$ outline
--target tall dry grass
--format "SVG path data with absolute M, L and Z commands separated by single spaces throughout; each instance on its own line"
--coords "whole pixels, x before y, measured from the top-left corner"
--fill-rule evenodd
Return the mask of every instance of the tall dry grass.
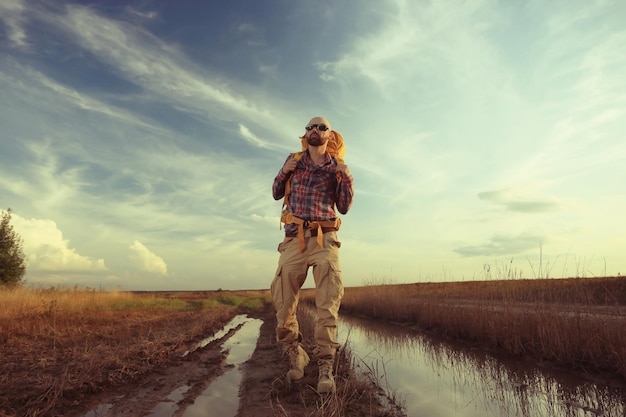
M 479 343 L 490 349 L 498 349 L 513 355 L 527 357 L 589 372 L 607 372 L 626 379 L 626 279 L 619 277 L 595 278 L 478 281 L 447 283 L 425 283 L 394 285 L 373 285 L 346 289 L 341 309 L 342 313 L 363 315 L 375 319 L 397 322 L 434 332 Z
M 17 288 L 0 290 L 0 415 L 17 416 L 45 416 L 61 404 L 70 404 L 81 399 L 83 393 L 100 391 L 135 378 L 184 351 L 195 341 L 212 333 L 241 311 L 266 303 L 262 295 L 252 294 L 248 297 L 228 298 L 227 304 L 219 298 L 232 294 L 220 293 L 180 294 L 142 294 L 74 289 L 37 289 Z

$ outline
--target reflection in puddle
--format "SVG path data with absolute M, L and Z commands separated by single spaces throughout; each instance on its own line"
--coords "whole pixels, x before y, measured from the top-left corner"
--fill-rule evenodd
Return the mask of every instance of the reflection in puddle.
M 239 386 L 243 375 L 239 366 L 250 358 L 255 348 L 263 320 L 255 319 L 248 319 L 237 333 L 229 338 L 223 345 L 223 349 L 229 351 L 227 363 L 233 367 L 216 379 L 200 396 L 195 399 L 194 403 L 185 410 L 183 417 L 232 416 L 236 415 L 239 403 Z
M 113 404 L 108 403 L 106 404 L 101 404 L 92 410 L 91 410 L 83 415 L 83 417 L 97 417 L 106 416 L 113 406 Z
M 166 399 L 158 404 L 147 417 L 169 417 L 173 416 L 178 409 L 178 402 L 184 398 L 184 394 L 190 389 L 190 386 L 184 385 L 175 390 L 168 395 Z
M 194 403 L 185 410 L 183 417 L 197 417 L 220 416 L 228 417 L 236 415 L 239 401 L 239 386 L 241 379 L 241 372 L 237 369 L 231 369 L 224 374 L 211 384 L 200 396 L 195 399 Z
M 220 339 L 226 335 L 231 331 L 235 329 L 249 320 L 246 315 L 238 315 L 233 318 L 225 327 L 213 335 L 209 337 L 204 339 L 196 344 L 193 348 L 185 352 L 182 356 L 184 357 L 198 349 L 206 347 L 210 343 L 216 340 Z
M 554 374 L 550 375 L 516 362 L 506 364 L 483 352 L 463 349 L 418 334 L 402 327 L 389 324 L 375 324 L 352 318 L 342 317 L 339 334 L 341 344 L 347 339 L 354 357 L 362 360 L 360 370 L 376 373 L 383 388 L 400 400 L 409 416 L 508 417 L 601 417 L 626 416 L 626 393 L 621 389 L 576 381 Z

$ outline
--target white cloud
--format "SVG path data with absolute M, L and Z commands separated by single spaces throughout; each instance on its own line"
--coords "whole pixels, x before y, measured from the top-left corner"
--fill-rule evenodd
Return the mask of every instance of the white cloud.
M 55 22 L 69 32 L 81 46 L 90 51 L 104 61 L 117 68 L 118 74 L 169 101 L 176 102 L 189 111 L 220 120 L 234 120 L 231 111 L 253 122 L 269 122 L 274 120 L 272 114 L 265 109 L 273 106 L 259 107 L 243 95 L 216 79 L 210 80 L 193 72 L 193 63 L 189 62 L 175 46 L 167 44 L 149 33 L 131 25 L 106 19 L 94 13 L 92 9 L 78 6 L 68 6 L 68 14 Z
M 153 20 L 157 18 L 158 17 L 158 13 L 154 11 L 143 12 L 138 10 L 137 10 L 131 6 L 127 6 L 126 10 L 132 15 L 137 16 L 143 19 L 149 20 Z
M 339 59 L 333 62 L 319 62 L 320 77 L 324 80 L 345 80 L 353 77 L 357 74 L 366 78 L 387 94 L 389 89 L 393 87 L 393 93 L 401 93 L 407 90 L 407 80 L 411 81 L 410 89 L 414 91 L 424 80 L 423 75 L 438 76 L 444 73 L 453 76 L 466 75 L 480 76 L 485 79 L 484 71 L 489 65 L 481 66 L 481 72 L 470 67 L 486 63 L 492 64 L 490 55 L 482 40 L 482 32 L 486 30 L 492 22 L 494 14 L 490 10 L 490 6 L 481 1 L 463 3 L 453 14 L 438 2 L 427 6 L 421 3 L 399 0 L 392 1 L 393 5 L 383 12 L 374 10 L 382 24 L 376 29 L 354 39 L 351 51 L 341 55 Z M 446 67 L 437 67 L 438 61 L 449 65 Z M 468 55 L 471 59 L 458 59 Z M 427 88 L 434 88 L 431 83 Z
M 108 270 L 103 259 L 94 259 L 81 255 L 73 248 L 69 247 L 69 241 L 63 238 L 63 234 L 54 221 L 47 219 L 25 219 L 13 213 L 12 218 L 14 229 L 23 239 L 23 247 L 26 258 L 28 271 L 104 271 Z
M 251 144 L 256 147 L 263 148 L 269 148 L 269 144 L 265 141 L 259 138 L 251 132 L 249 128 L 239 123 L 239 132 L 244 139 Z
M 162 258 L 152 252 L 137 240 L 129 247 L 130 251 L 129 257 L 136 267 L 143 271 L 157 273 L 163 275 L 167 275 L 167 265 Z
M 23 47 L 28 45 L 26 40 L 27 36 L 22 26 L 24 22 L 23 14 L 25 10 L 25 2 L 18 0 L 3 0 L 0 4 L 0 20 L 7 26 L 8 32 L 8 36 L 12 44 L 18 47 Z
M 280 214 L 279 210 L 276 210 L 276 215 L 272 216 L 273 215 L 261 215 L 254 213 L 249 216 L 252 221 L 256 223 L 263 223 L 261 224 L 277 227 L 281 227 L 280 218 Z
M 504 255 L 519 254 L 540 246 L 546 240 L 546 236 L 539 234 L 527 234 L 511 235 L 499 234 L 491 237 L 488 241 L 478 244 L 461 246 L 454 249 L 455 252 L 463 256 L 485 256 Z
M 527 196 L 517 190 L 509 189 L 504 190 L 488 191 L 478 193 L 478 198 L 482 200 L 491 202 L 502 205 L 508 210 L 520 212 L 536 213 L 555 210 L 559 208 L 559 203 L 557 199 L 553 197 L 546 197 L 542 198 Z

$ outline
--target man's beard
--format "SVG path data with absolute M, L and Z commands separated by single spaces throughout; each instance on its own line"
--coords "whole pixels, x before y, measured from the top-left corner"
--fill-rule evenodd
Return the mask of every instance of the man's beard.
M 307 137 L 307 143 L 311 146 L 320 146 L 327 142 L 327 139 L 326 139 L 319 135 L 314 134 L 312 135 Z

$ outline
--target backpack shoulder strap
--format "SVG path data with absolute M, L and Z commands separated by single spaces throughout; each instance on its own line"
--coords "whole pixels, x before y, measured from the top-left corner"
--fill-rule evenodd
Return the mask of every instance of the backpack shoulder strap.
M 288 198 L 291 193 L 291 187 L 292 175 L 294 174 L 290 174 L 285 185 L 285 191 L 283 204 L 283 208 L 286 207 Z M 290 155 L 297 161 L 299 161 L 302 157 L 304 153 L 304 151 L 301 151 L 293 153 Z

